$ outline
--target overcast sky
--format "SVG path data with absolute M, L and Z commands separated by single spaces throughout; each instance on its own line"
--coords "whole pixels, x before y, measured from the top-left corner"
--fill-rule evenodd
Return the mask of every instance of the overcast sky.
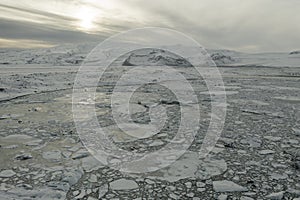
M 0 7 L 0 47 L 13 47 L 21 48 L 44 47 L 67 43 L 99 42 L 113 34 L 134 28 L 154 26 L 171 28 L 182 32 L 192 37 L 206 48 L 229 49 L 247 52 L 270 52 L 300 50 L 300 0 L 294 0 L 170 0 L 52 0 L 21 0 L 17 1 L 7 0 L 1 0 Z

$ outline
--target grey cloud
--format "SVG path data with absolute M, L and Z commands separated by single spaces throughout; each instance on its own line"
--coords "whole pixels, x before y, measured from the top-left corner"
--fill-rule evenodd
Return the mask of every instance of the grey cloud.
M 55 19 L 59 19 L 63 20 L 72 21 L 74 20 L 74 18 L 68 17 L 61 15 L 50 13 L 51 12 L 42 11 L 35 9 L 17 8 L 19 7 L 12 6 L 1 4 L 0 5 L 0 10 L 1 8 L 5 8 L 15 11 L 24 12 L 30 14 L 34 14 L 42 16 L 50 17 Z
M 108 37 L 105 35 L 101 35 L 89 34 L 77 31 L 73 31 L 60 29 L 52 28 L 46 25 L 36 24 L 37 23 L 24 22 L 9 20 L 0 19 L 0 37 L 7 39 L 26 39 L 39 40 L 46 41 L 52 43 L 78 43 L 98 41 L 103 40 L 103 38 Z
M 90 40 L 107 37 L 115 33 L 133 28 L 139 28 L 147 26 L 154 26 L 172 28 L 191 36 L 207 48 L 224 48 L 245 51 L 288 51 L 296 49 L 300 49 L 300 26 L 297 25 L 300 20 L 300 15 L 298 11 L 300 7 L 300 2 L 296 0 L 288 0 L 284 1 L 276 0 L 254 0 L 250 1 L 230 0 L 226 1 L 220 0 L 208 0 L 200 1 L 196 0 L 178 1 L 171 2 L 166 0 L 139 1 L 135 0 L 111 0 L 113 3 L 113 8 L 107 9 L 100 5 L 96 6 L 102 15 L 98 18 L 95 23 L 100 30 L 91 35 L 78 30 L 70 23 L 76 20 L 71 16 L 67 17 L 62 15 L 52 13 L 20 6 L 2 5 L 3 8 L 9 9 L 15 12 L 33 13 L 39 17 L 46 24 L 42 25 L 15 21 L 0 20 L 0 27 L 1 29 L 0 36 L 7 38 L 25 38 L 36 39 L 54 42 L 72 42 Z M 71 4 L 92 5 L 80 0 L 72 0 Z M 67 5 L 71 1 L 63 1 Z
M 183 32 L 191 36 L 208 48 L 224 48 L 235 49 L 245 51 L 288 51 L 300 48 L 300 26 L 297 25 L 300 20 L 300 15 L 298 11 L 300 7 L 300 2 L 293 0 L 280 1 L 278 0 L 268 0 L 262 1 L 258 0 L 246 1 L 231 0 L 227 1 L 220 0 L 200 1 L 196 1 L 190 0 L 170 3 L 170 1 L 162 0 L 158 1 L 156 0 L 144 2 L 132 0 L 128 3 L 136 9 L 144 10 L 145 15 L 152 18 L 155 22 L 157 26 L 166 26 Z

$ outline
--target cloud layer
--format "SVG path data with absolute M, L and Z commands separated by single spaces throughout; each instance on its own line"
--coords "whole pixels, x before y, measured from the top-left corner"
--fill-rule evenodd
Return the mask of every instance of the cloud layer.
M 116 33 L 133 28 L 139 28 L 147 26 L 154 26 L 171 28 L 182 32 L 192 37 L 207 48 L 221 48 L 252 52 L 271 51 L 289 51 L 300 48 L 300 28 L 298 24 L 300 20 L 300 0 L 253 0 L 249 1 L 237 0 L 194 0 L 180 1 L 158 0 L 147 1 L 131 0 L 51 0 L 47 1 L 25 0 L 21 3 L 17 1 L 3 0 L 0 6 L 0 46 L 5 47 L 11 46 L 24 47 L 24 41 L 34 41 L 31 46 L 39 43 L 53 45 L 64 43 L 73 43 L 99 41 Z

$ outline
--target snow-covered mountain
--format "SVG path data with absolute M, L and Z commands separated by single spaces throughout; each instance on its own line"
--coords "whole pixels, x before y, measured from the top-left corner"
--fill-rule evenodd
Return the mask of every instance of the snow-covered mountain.
M 0 49 L 0 65 L 30 65 L 63 66 L 73 66 L 80 65 L 89 53 L 97 44 L 95 43 L 87 43 L 89 44 L 67 45 L 44 49 Z M 300 51 L 295 51 L 288 53 L 263 53 L 251 54 L 228 50 L 208 50 L 208 52 L 217 66 L 229 66 L 246 65 L 285 67 L 300 67 Z M 161 65 L 178 66 L 176 65 L 185 66 L 191 66 L 185 59 L 179 57 L 174 54 L 160 50 L 151 50 L 143 49 L 132 53 L 128 54 L 121 63 L 124 65 Z M 120 46 L 120 48 L 126 48 L 126 44 Z
M 299 55 L 300 57 L 300 51 L 294 51 L 290 52 L 290 55 Z
M 212 52 L 210 55 L 212 59 L 216 64 L 217 66 L 222 65 L 231 64 L 235 62 L 236 60 L 232 57 L 229 55 L 224 54 L 220 52 Z
M 28 49 L 0 49 L 0 65 L 13 65 L 34 64 L 52 66 L 80 65 L 88 53 L 94 48 L 95 44 L 81 44 L 79 45 L 67 45 L 54 47 L 50 48 Z
M 156 49 L 143 49 L 136 52 L 130 54 L 127 59 L 123 62 L 123 66 L 164 66 L 162 65 L 171 66 L 182 66 L 191 67 L 192 65 L 183 58 L 169 52 L 160 49 L 154 50 Z

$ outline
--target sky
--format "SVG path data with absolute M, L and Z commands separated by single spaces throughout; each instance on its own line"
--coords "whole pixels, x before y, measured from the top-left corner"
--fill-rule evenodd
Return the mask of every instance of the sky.
M 300 49 L 300 0 L 294 0 L 169 0 L 46 0 L 21 0 L 17 1 L 7 0 L 0 0 L 0 48 L 33 48 L 48 47 L 65 44 L 99 42 L 117 33 L 135 28 L 152 27 L 161 27 L 170 28 L 181 32 L 193 38 L 207 49 L 228 49 L 246 52 L 287 52 Z

